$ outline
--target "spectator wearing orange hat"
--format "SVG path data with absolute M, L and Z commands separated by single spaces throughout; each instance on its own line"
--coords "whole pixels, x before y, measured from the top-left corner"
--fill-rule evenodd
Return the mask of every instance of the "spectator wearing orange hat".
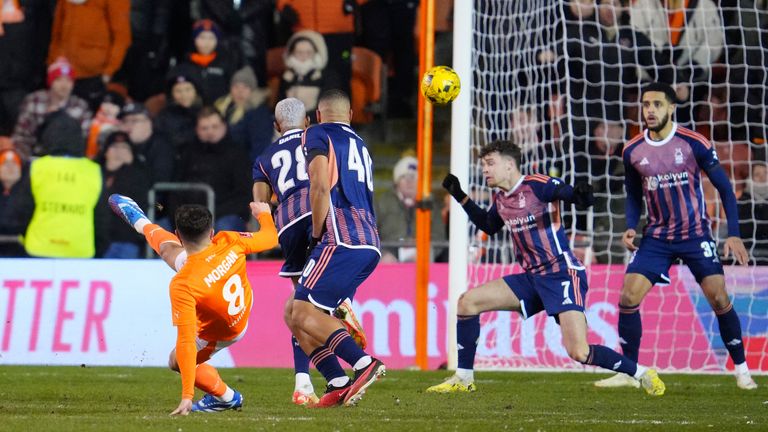
M 14 150 L 5 150 L 0 153 L 0 184 L 2 188 L 0 195 L 0 236 L 21 236 L 25 231 L 31 217 L 33 202 L 30 190 L 24 187 L 24 183 L 20 181 L 23 177 L 27 175 L 27 171 L 19 155 Z M 20 242 L 2 241 L 0 245 L 0 256 L 27 256 Z
M 211 105 L 219 98 L 228 93 L 230 80 L 235 70 L 235 66 L 226 52 L 220 49 L 221 32 L 217 25 L 209 19 L 203 19 L 195 22 L 193 26 L 192 35 L 195 50 L 188 56 L 186 63 L 200 78 L 200 88 L 203 101 L 205 105 Z
M 62 110 L 79 122 L 85 136 L 91 117 L 91 113 L 86 102 L 73 94 L 75 71 L 67 59 L 62 57 L 58 59 L 48 67 L 47 76 L 47 82 L 48 88 L 31 93 L 25 97 L 22 103 L 18 119 L 11 138 L 15 146 L 16 150 L 23 160 L 27 160 L 32 156 L 40 156 L 48 154 L 48 150 L 42 144 L 37 142 L 36 137 L 37 130 L 43 123 L 46 117 L 50 113 Z
M 69 58 L 76 74 L 75 94 L 87 100 L 94 111 L 106 89 L 105 85 L 121 67 L 127 50 L 131 43 L 130 16 L 130 0 L 59 0 L 57 4 L 54 19 L 49 50 L 49 63 L 60 56 Z

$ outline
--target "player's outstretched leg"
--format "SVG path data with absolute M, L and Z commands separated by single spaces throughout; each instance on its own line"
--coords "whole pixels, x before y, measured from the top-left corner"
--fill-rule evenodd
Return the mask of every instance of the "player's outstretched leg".
M 222 381 L 216 369 L 212 366 L 206 363 L 202 363 L 197 366 L 194 386 L 206 392 L 205 396 L 193 404 L 192 412 L 206 412 L 210 413 L 228 410 L 238 410 L 242 407 L 243 401 L 243 396 L 237 391 L 232 389 Z
M 472 392 L 476 391 L 473 376 L 473 367 L 477 343 L 480 332 L 480 326 L 479 315 L 474 315 L 468 316 L 458 315 L 457 321 L 458 367 L 455 374 L 447 379 L 442 383 L 427 388 L 426 392 L 439 393 L 466 392 Z
M 115 213 L 136 230 L 140 234 L 144 234 L 143 227 L 151 223 L 143 211 L 134 200 L 126 196 L 118 194 L 113 194 L 109 196 L 108 202 L 113 212 Z
M 600 345 L 588 345 L 586 321 L 583 312 L 575 310 L 569 310 L 558 314 L 561 328 L 563 344 L 571 358 L 583 364 L 597 366 L 628 375 L 635 378 L 649 395 L 660 396 L 665 393 L 665 385 L 654 369 L 649 369 L 639 365 L 634 361 L 622 355 L 607 347 Z
M 139 233 L 144 235 L 148 243 L 151 247 L 167 264 L 173 270 L 178 271 L 180 267 L 186 259 L 186 253 L 181 245 L 181 243 L 176 235 L 167 231 L 158 225 L 152 223 L 134 200 L 127 196 L 116 194 L 112 194 L 107 201 L 114 212 Z
M 618 331 L 623 355 L 636 363 L 638 362 L 640 341 L 642 336 L 642 326 L 639 305 L 628 305 L 619 304 L 619 310 Z M 627 374 L 619 373 L 610 377 L 594 382 L 595 387 L 607 388 L 628 387 L 640 388 L 640 382 Z
M 367 338 L 362 326 L 358 320 L 352 308 L 352 303 L 351 299 L 347 298 L 335 309 L 334 314 L 336 318 L 340 319 L 350 335 L 360 347 L 361 349 L 365 350 L 367 346 Z

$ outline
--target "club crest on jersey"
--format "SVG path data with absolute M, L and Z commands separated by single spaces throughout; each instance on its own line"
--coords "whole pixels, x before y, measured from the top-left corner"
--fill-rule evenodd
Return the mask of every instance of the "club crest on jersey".
M 682 164 L 683 162 L 683 156 L 682 149 L 680 148 L 675 148 L 675 164 Z
M 526 206 L 526 201 L 525 196 L 523 192 L 519 192 L 521 193 L 518 196 L 519 204 L 519 208 L 525 208 Z

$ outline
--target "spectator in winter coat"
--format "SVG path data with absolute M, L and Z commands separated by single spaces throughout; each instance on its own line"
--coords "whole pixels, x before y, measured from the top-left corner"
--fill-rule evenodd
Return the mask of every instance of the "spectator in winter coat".
M 146 108 L 141 103 L 129 103 L 123 108 L 119 116 L 121 130 L 127 133 L 134 147 L 134 157 L 148 168 L 150 183 L 171 181 L 173 174 L 175 158 L 174 149 L 166 137 L 155 131 L 150 115 Z
M 17 122 L 11 138 L 19 154 L 24 160 L 28 160 L 30 156 L 40 156 L 50 153 L 43 143 L 37 141 L 36 137 L 38 129 L 43 123 L 48 114 L 56 111 L 63 110 L 71 117 L 79 122 L 85 135 L 88 130 L 91 114 L 85 101 L 72 94 L 74 82 L 74 71 L 70 63 L 64 58 L 59 58 L 48 67 L 47 80 L 48 89 L 39 90 L 26 96 L 22 104 Z
M 259 156 L 270 143 L 273 135 L 272 115 L 266 104 L 266 93 L 257 87 L 257 79 L 252 69 L 248 66 L 233 74 L 229 94 L 218 99 L 214 105 L 226 120 L 233 140 L 242 146 L 250 155 L 252 160 Z
M 106 139 L 103 152 L 100 156 L 106 194 L 108 196 L 116 193 L 132 197 L 138 204 L 146 207 L 147 195 L 150 187 L 149 174 L 145 166 L 135 158 L 133 146 L 127 133 L 120 131 L 113 131 Z M 143 237 L 139 236 L 134 229 L 117 218 L 108 218 L 108 231 L 109 229 L 107 248 L 102 258 L 121 259 L 135 259 L 140 257 L 140 246 L 144 244 Z
M 219 98 L 227 94 L 230 80 L 235 68 L 232 64 L 226 52 L 220 49 L 218 42 L 222 35 L 217 25 L 210 20 L 205 19 L 195 22 L 192 34 L 194 45 L 194 50 L 189 56 L 186 63 L 200 78 L 200 90 L 204 105 L 209 105 Z
M 158 115 L 155 124 L 157 131 L 169 138 L 177 155 L 181 153 L 181 147 L 193 140 L 197 114 L 202 104 L 199 88 L 199 77 L 196 72 L 185 63 L 170 71 L 167 83 L 167 97 L 168 103 Z
M 285 65 L 285 71 L 282 76 L 280 85 L 279 100 L 289 97 L 293 97 L 302 101 L 313 122 L 315 121 L 314 115 L 319 95 L 325 87 L 326 82 L 324 74 L 328 59 L 326 46 L 321 34 L 313 31 L 307 30 L 295 33 L 288 41 L 284 57 Z
M 236 2 L 232 1 L 210 0 L 199 0 L 200 6 L 200 14 L 197 18 L 208 18 L 215 22 L 221 30 L 221 37 L 218 41 L 218 46 L 229 54 L 233 59 L 233 64 L 241 66 L 250 66 L 255 72 L 258 84 L 262 86 L 267 82 L 266 65 L 266 54 L 270 41 L 274 10 L 274 0 L 241 0 Z
M 105 84 L 108 83 L 121 66 L 127 50 L 131 43 L 130 22 L 130 0 L 59 0 L 56 8 L 49 52 L 49 62 L 62 55 L 71 60 L 77 80 L 75 84 L 75 93 L 89 102 L 91 109 L 95 110 L 105 91 Z
M 0 185 L 2 189 L 0 195 L 0 235 L 7 236 L 23 236 L 31 216 L 31 210 L 34 205 L 29 189 L 23 186 L 22 178 L 28 177 L 28 167 L 24 165 L 18 154 L 12 150 L 0 151 Z M 1 242 L 0 247 L 0 257 L 20 257 L 27 256 L 20 242 Z
M 244 150 L 233 142 L 227 134 L 227 125 L 220 113 L 211 107 L 203 107 L 198 114 L 195 140 L 187 146 L 177 167 L 176 180 L 182 182 L 201 182 L 210 185 L 215 193 L 215 230 L 245 231 L 245 226 L 250 214 L 247 204 L 251 196 L 251 162 Z M 205 204 L 205 196 L 199 193 L 177 194 L 177 203 L 190 203 Z
M 93 119 L 90 126 L 86 145 L 86 157 L 93 159 L 100 153 L 102 145 L 106 137 L 110 132 L 118 127 L 119 123 L 118 116 L 124 103 L 123 96 L 115 92 L 111 91 L 105 94 Z

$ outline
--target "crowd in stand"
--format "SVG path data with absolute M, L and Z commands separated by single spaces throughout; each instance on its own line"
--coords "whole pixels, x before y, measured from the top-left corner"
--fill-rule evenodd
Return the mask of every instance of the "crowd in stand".
M 96 216 L 107 194 L 120 193 L 134 197 L 142 206 L 156 204 L 160 222 L 166 220 L 178 203 L 192 201 L 205 203 L 206 195 L 198 190 L 158 193 L 157 203 L 146 203 L 149 189 L 159 183 L 204 183 L 215 192 L 216 229 L 246 230 L 251 189 L 251 163 L 274 139 L 272 107 L 277 100 L 293 96 L 303 101 L 312 117 L 320 92 L 331 87 L 350 91 L 353 45 L 368 47 L 391 65 L 390 116 L 410 116 L 415 94 L 415 22 L 419 0 L 194 0 L 190 2 L 109 0 L 0 0 L 0 180 L 4 186 L 0 202 L 0 234 L 4 240 L 20 235 L 26 236 L 25 247 L 13 241 L 0 242 L 0 256 L 90 256 L 124 258 L 141 257 L 140 239 L 113 220 Z M 42 232 L 50 227 L 35 222 L 54 207 L 69 215 L 79 213 L 91 229 L 78 233 L 95 246 L 68 254 L 62 250 L 29 248 L 29 239 L 48 234 L 52 243 L 65 244 L 73 239 Z M 94 177 L 69 173 L 64 165 L 77 159 L 77 170 L 93 174 L 92 166 L 99 167 L 100 195 L 93 197 L 89 189 Z M 84 200 L 64 208 L 55 196 L 68 183 Z M 280 46 L 279 65 L 267 64 L 270 51 Z M 80 134 L 73 134 L 72 124 L 78 124 Z M 273 77 L 268 70 L 281 71 Z M 62 139 L 68 144 L 63 152 Z
M 511 138 L 525 150 L 534 170 L 574 177 L 594 184 L 597 198 L 593 231 L 600 244 L 603 262 L 621 262 L 625 252 L 619 239 L 625 225 L 619 216 L 623 213 L 623 165 L 621 159 L 623 144 L 641 131 L 639 92 L 643 85 L 656 80 L 672 84 L 677 94 L 675 120 L 682 125 L 695 130 L 711 140 L 734 184 L 742 209 L 742 235 L 754 248 L 752 252 L 759 262 L 768 263 L 768 213 L 764 211 L 766 202 L 760 192 L 768 185 L 760 176 L 767 162 L 768 117 L 765 108 L 768 104 L 768 15 L 765 2 L 749 0 L 566 0 L 551 16 L 538 18 L 553 21 L 542 24 L 531 34 L 519 34 L 525 41 L 512 42 L 513 46 L 537 45 L 511 54 L 516 57 L 532 56 L 532 60 L 516 62 L 529 65 L 528 70 L 516 72 L 519 88 L 532 89 L 511 112 L 508 122 Z M 715 190 L 707 180 L 705 188 L 709 212 L 716 224 L 715 228 L 725 229 L 724 213 L 715 199 Z M 544 85 L 529 83 L 533 68 L 536 76 L 550 77 Z M 577 221 L 577 228 L 587 233 L 586 217 Z M 541 43 L 548 40 L 563 41 L 555 44 Z
M 56 154 L 99 164 L 103 194 L 117 192 L 131 195 L 144 207 L 148 189 L 159 182 L 204 182 L 214 189 L 217 229 L 244 229 L 250 197 L 250 163 L 274 139 L 272 108 L 281 97 L 296 97 L 304 102 L 311 116 L 320 92 L 330 87 L 350 91 L 353 46 L 365 46 L 379 55 L 389 66 L 388 116 L 412 117 L 416 90 L 414 33 L 419 0 L 193 0 L 189 2 L 165 0 L 0 0 L 0 183 L 0 237 L 26 235 L 45 194 L 56 194 L 34 180 L 46 176 L 29 169 L 31 161 Z M 535 47 L 537 65 L 555 78 L 546 93 L 509 113 L 513 140 L 527 151 L 536 151 L 542 141 L 571 142 L 576 155 L 574 173 L 592 178 L 598 197 L 621 197 L 621 144 L 640 130 L 637 94 L 642 83 L 657 80 L 674 83 L 679 98 L 677 120 L 711 138 L 724 160 L 744 158 L 752 162 L 728 165 L 742 203 L 743 237 L 756 240 L 753 254 L 768 256 L 768 223 L 765 160 L 768 48 L 768 19 L 763 2 L 748 0 L 563 0 L 564 24 L 540 28 L 556 28 L 566 42 L 551 50 Z M 94 256 L 139 257 L 140 239 L 94 214 Z M 397 217 L 410 214 L 408 162 L 395 168 L 394 189 L 380 194 L 389 206 L 378 211 Z M 157 211 L 161 222 L 181 200 L 205 201 L 205 194 L 187 191 L 183 194 L 159 192 Z M 54 137 L 71 135 L 74 122 L 81 128 L 82 149 L 72 141 L 64 153 Z M 620 214 L 620 199 L 598 201 L 597 213 Z M 0 255 L 24 256 L 24 248 L 12 242 L 0 242 Z M 391 237 L 396 241 L 413 236 L 408 225 L 382 218 L 383 223 L 406 230 Z M 595 219 L 596 231 L 622 230 L 618 223 Z M 387 257 L 408 255 L 407 250 L 387 250 Z M 438 11 L 451 8 L 450 1 L 438 1 Z M 566 168 L 541 166 L 535 169 L 544 172 Z M 438 219 L 433 231 L 443 235 Z M 269 56 L 277 46 L 282 56 Z M 60 120 L 63 112 L 72 122 Z

